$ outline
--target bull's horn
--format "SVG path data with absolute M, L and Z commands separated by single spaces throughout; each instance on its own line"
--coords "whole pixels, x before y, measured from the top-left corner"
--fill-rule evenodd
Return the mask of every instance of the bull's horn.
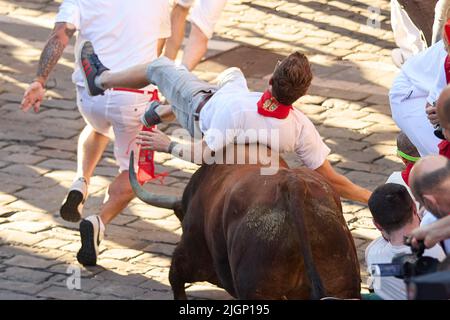
M 134 167 L 134 153 L 132 150 L 130 155 L 129 170 L 129 177 L 130 183 L 135 194 L 140 200 L 153 206 L 169 209 L 173 209 L 181 202 L 181 198 L 176 196 L 163 195 L 157 194 L 152 193 L 144 189 L 139 183 L 137 179 L 136 174 Z

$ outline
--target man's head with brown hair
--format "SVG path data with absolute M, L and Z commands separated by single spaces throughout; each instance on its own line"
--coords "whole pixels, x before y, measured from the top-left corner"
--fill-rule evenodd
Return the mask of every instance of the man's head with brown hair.
M 298 99 L 306 93 L 312 81 L 312 73 L 309 61 L 305 55 L 299 52 L 295 52 L 283 60 L 276 68 L 270 81 L 270 85 L 272 86 L 272 96 L 280 103 L 286 105 L 291 105 Z

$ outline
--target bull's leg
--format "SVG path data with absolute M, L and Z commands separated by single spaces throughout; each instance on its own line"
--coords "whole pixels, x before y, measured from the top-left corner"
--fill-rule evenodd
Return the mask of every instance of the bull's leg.
M 206 281 L 218 285 L 218 280 L 212 264 L 210 255 L 205 245 L 200 242 L 196 242 L 191 238 L 187 241 L 184 234 L 183 238 L 174 251 L 169 274 L 169 279 L 172 289 L 174 295 L 174 299 L 179 300 L 186 300 L 185 284 L 201 281 Z
M 175 300 L 187 300 L 185 289 L 185 282 L 186 284 L 184 271 L 185 267 L 184 264 L 185 262 L 184 255 L 181 243 L 176 247 L 174 252 L 169 273 L 169 279 L 172 289 Z

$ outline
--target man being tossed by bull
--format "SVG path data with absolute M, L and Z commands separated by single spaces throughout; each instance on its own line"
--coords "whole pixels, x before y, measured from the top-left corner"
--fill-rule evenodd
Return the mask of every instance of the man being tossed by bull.
M 342 197 L 366 203 L 371 193 L 335 171 L 327 159 L 330 149 L 325 145 L 313 124 L 303 113 L 292 106 L 294 102 L 306 93 L 312 81 L 312 74 L 309 62 L 305 55 L 295 52 L 277 64 L 266 91 L 262 93 L 249 91 L 246 80 L 239 68 L 229 68 L 219 75 L 217 86 L 200 80 L 183 66 L 177 65 L 166 57 L 158 58 L 149 64 L 136 66 L 113 74 L 98 59 L 90 42 L 85 42 L 80 53 L 79 60 L 89 72 L 84 72 L 85 81 L 91 95 L 100 95 L 105 90 L 116 87 L 140 88 L 150 84 L 155 84 L 172 105 L 163 105 L 153 102 L 147 109 L 144 120 L 148 126 L 157 124 L 166 119 L 170 119 L 175 115 L 179 123 L 194 137 L 198 131 L 204 136 L 199 142 L 179 143 L 174 142 L 166 135 L 157 129 L 152 132 L 142 132 L 138 137 L 142 147 L 171 154 L 184 160 L 193 162 L 196 157 L 195 150 L 202 150 L 203 155 L 217 152 L 232 143 L 262 143 L 279 153 L 294 151 L 305 166 L 315 171 L 324 177 Z M 248 135 L 249 129 L 258 134 Z M 266 138 L 277 136 L 277 139 Z

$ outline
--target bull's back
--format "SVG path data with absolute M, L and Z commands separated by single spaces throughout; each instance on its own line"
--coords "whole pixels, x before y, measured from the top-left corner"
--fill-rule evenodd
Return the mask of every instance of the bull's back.
M 303 214 L 315 264 L 325 286 L 327 295 L 346 297 L 356 297 L 359 293 L 359 267 L 354 246 L 335 193 L 331 189 L 316 173 L 306 169 L 282 169 L 274 176 L 263 176 L 259 174 L 259 168 L 247 166 L 241 169 L 231 168 L 224 169 L 208 182 L 216 189 L 209 202 L 204 204 L 205 212 L 205 233 L 219 277 L 226 288 L 233 288 L 239 298 L 262 298 L 279 299 L 284 297 L 293 298 L 309 298 L 309 280 L 306 276 L 303 257 L 300 251 L 300 242 L 299 231 L 296 227 L 294 214 Z M 298 183 L 301 202 L 294 204 L 300 209 L 293 214 L 289 209 L 289 199 L 295 198 L 286 194 L 286 183 L 294 178 Z

